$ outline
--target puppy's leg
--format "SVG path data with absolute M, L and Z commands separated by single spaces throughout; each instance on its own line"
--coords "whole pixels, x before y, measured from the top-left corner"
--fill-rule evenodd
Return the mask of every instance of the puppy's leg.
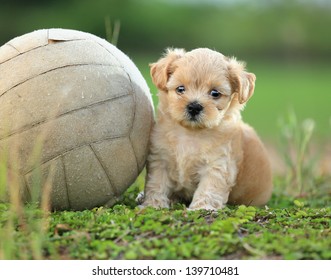
M 232 172 L 228 172 L 227 168 L 222 166 L 206 169 L 201 175 L 199 184 L 197 189 L 194 194 L 193 199 L 191 203 L 189 208 L 193 210 L 204 209 L 215 210 L 223 208 L 227 202 L 231 188 L 234 184 L 236 173 L 234 168 Z
M 223 208 L 227 201 L 229 196 L 230 188 L 226 185 L 225 180 L 220 180 L 220 178 L 207 176 L 201 180 L 195 193 L 194 194 L 193 199 L 188 209 L 195 210 L 202 209 L 211 210 L 215 210 Z
M 144 201 L 142 205 L 145 206 L 151 206 L 155 208 L 168 208 L 170 203 L 169 197 L 170 195 L 171 182 L 168 176 L 167 171 L 165 166 L 159 162 L 154 161 L 149 165 L 147 169 L 147 173 L 145 191 L 145 196 Z

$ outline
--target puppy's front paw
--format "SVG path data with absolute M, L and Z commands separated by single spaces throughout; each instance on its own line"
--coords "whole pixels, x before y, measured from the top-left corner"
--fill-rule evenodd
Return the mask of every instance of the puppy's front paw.
M 221 207 L 216 208 L 210 205 L 206 205 L 200 204 L 202 205 L 190 205 L 188 209 L 189 211 L 204 210 L 212 211 L 216 211 L 220 209 L 224 208 L 224 205 L 220 206 Z
M 205 199 L 201 198 L 193 201 L 192 202 L 189 207 L 188 210 L 200 210 L 202 209 L 207 210 L 216 211 L 220 209 L 224 208 L 225 204 L 220 201 L 216 200 L 209 199 Z
M 142 204 L 143 207 L 147 207 L 149 206 L 155 208 L 161 209 L 162 208 L 169 208 L 169 199 L 165 197 L 161 197 L 153 196 L 147 195 L 149 196 L 146 196 L 144 201 Z

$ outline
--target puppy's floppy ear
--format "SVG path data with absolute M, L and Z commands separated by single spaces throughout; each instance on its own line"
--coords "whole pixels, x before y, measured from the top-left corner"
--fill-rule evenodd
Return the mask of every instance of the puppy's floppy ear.
M 249 73 L 245 71 L 245 65 L 243 62 L 239 62 L 234 58 L 230 58 L 229 60 L 229 64 L 228 68 L 229 72 L 229 77 L 233 92 L 233 93 L 237 93 L 238 97 L 239 104 L 243 104 L 248 101 L 251 96 L 252 96 L 254 92 L 256 76 L 252 73 Z
M 151 70 L 150 68 L 150 72 L 152 79 L 153 83 L 160 89 L 166 91 L 166 85 L 171 75 L 174 71 L 175 69 L 173 65 L 173 62 L 180 58 L 184 56 L 186 50 L 182 49 L 167 49 L 167 50 L 163 58 L 160 59 L 155 63 L 150 64 Z

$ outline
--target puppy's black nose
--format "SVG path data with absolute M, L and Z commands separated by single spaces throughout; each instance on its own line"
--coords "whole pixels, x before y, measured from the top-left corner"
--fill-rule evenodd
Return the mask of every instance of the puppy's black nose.
M 203 106 L 201 104 L 196 101 L 193 102 L 188 104 L 187 107 L 187 112 L 191 115 L 189 116 L 194 117 L 200 114 L 203 109 Z

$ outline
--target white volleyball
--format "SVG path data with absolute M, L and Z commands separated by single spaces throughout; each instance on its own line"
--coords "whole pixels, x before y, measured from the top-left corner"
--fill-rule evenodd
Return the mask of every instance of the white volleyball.
M 36 31 L 13 39 L 0 48 L 0 160 L 6 160 L 9 172 L 18 175 L 21 192 L 25 200 L 30 200 L 36 191 L 41 195 L 40 187 L 49 179 L 51 186 L 50 200 L 53 209 L 68 209 L 81 210 L 103 205 L 113 205 L 123 193 L 135 180 L 143 168 L 147 157 L 150 131 L 154 121 L 152 101 L 148 87 L 142 75 L 132 61 L 120 50 L 106 41 L 93 35 L 79 31 L 58 29 Z M 10 192 L 10 180 L 8 186 Z

